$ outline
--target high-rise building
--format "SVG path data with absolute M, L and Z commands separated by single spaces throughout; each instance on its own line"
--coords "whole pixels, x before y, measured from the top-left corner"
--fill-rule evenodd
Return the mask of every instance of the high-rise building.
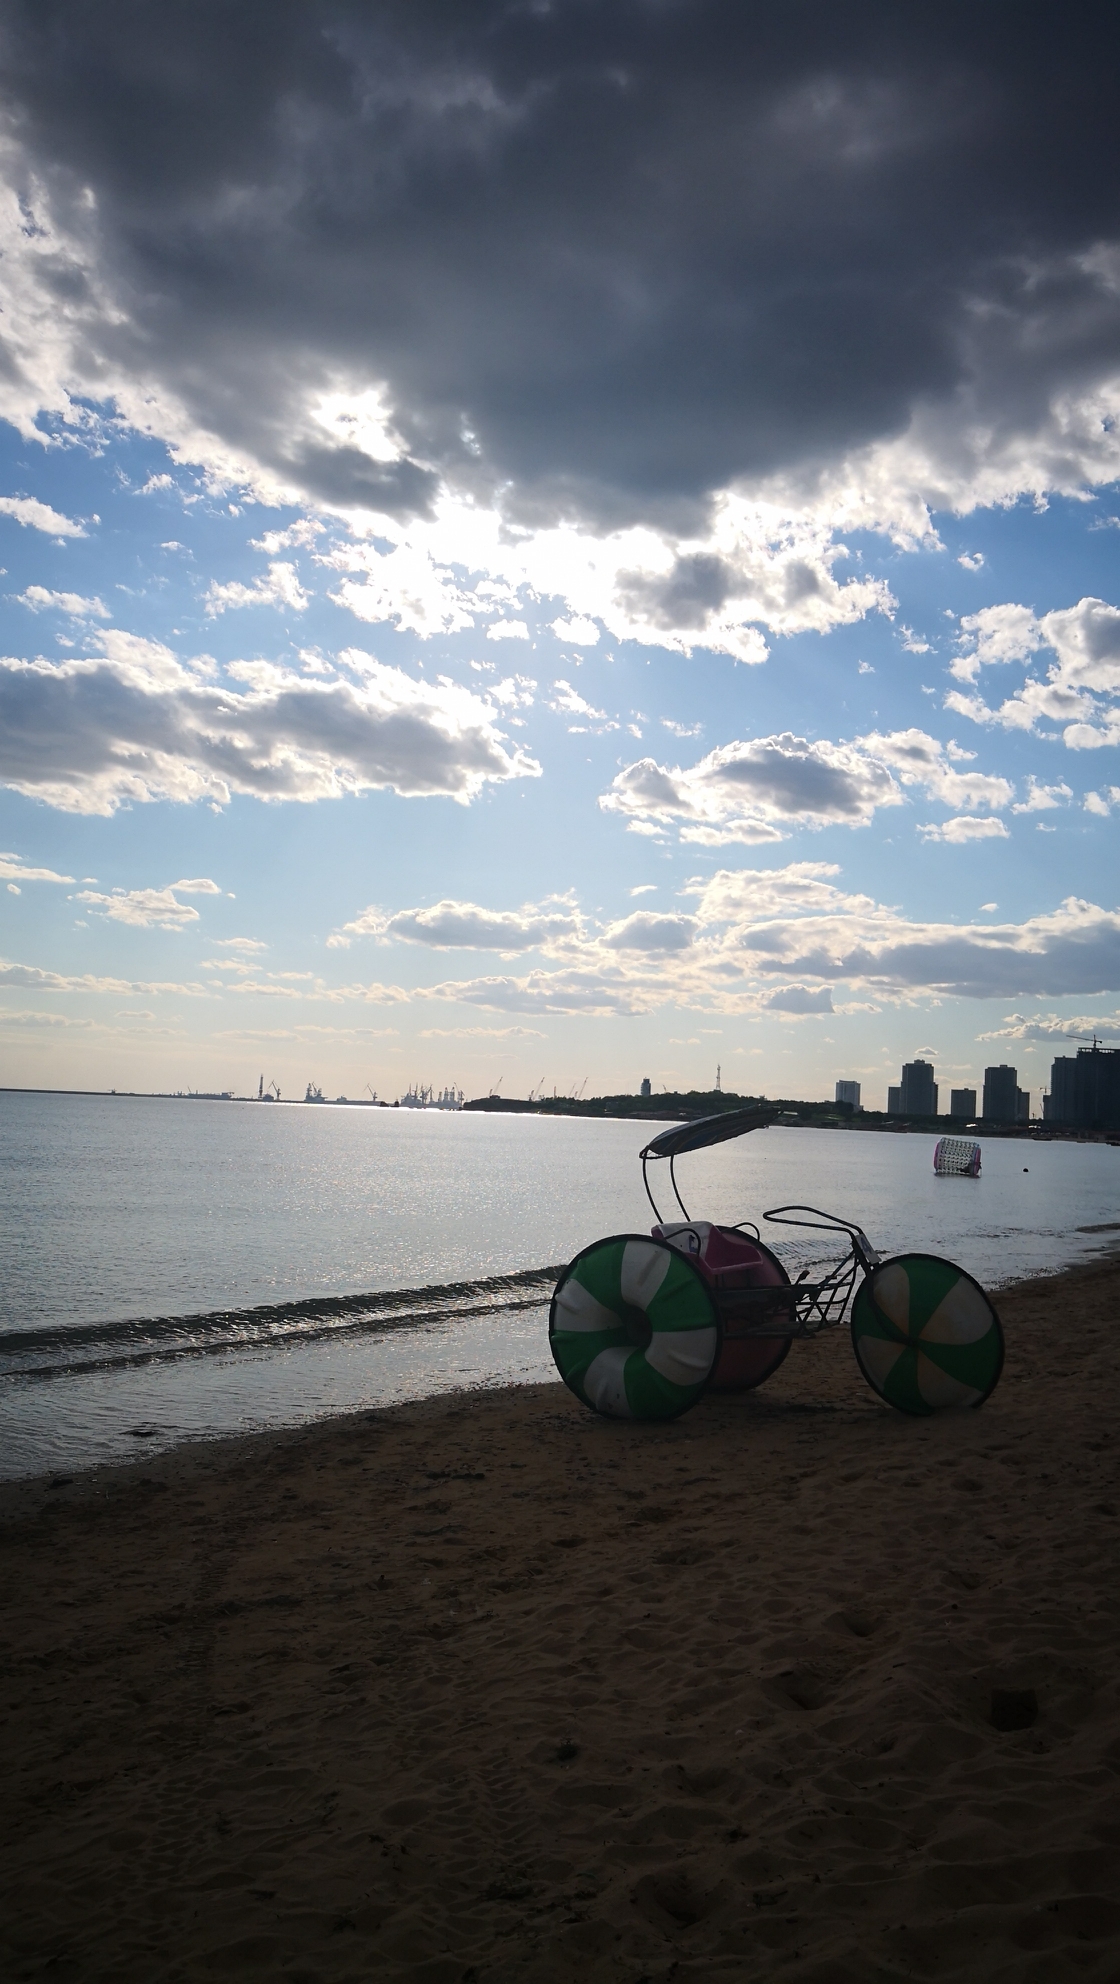
M 1018 1088 L 1017 1069 L 1004 1063 L 997 1067 L 985 1068 L 984 1075 L 982 1114 L 984 1120 L 991 1122 L 1014 1123 L 1018 1120 Z
M 921 1059 L 903 1066 L 901 1080 L 900 1110 L 903 1115 L 936 1116 L 938 1107 L 938 1086 L 934 1078 L 934 1067 Z
M 1021 1123 L 1028 1123 L 1030 1119 L 1030 1092 L 1018 1089 L 1016 1100 L 1016 1122 Z
M 977 1094 L 974 1088 L 951 1089 L 950 1098 L 950 1117 L 967 1120 L 974 1119 L 976 1115 Z
M 849 1104 L 854 1111 L 859 1111 L 861 1106 L 861 1085 L 858 1081 L 848 1080 L 837 1080 L 835 1087 L 835 1100 L 837 1104 Z
M 1073 1125 L 1077 1122 L 1076 1083 L 1077 1061 L 1071 1057 L 1058 1057 L 1052 1062 L 1050 1094 L 1044 1099 L 1043 1115 L 1046 1121 Z
M 902 1115 L 901 1086 L 889 1086 L 887 1090 L 887 1114 L 893 1116 Z
M 1095 1045 L 1078 1050 L 1076 1057 L 1059 1057 L 1054 1060 L 1051 1071 L 1051 1090 L 1043 1105 L 1046 1121 L 1087 1129 L 1107 1129 L 1120 1126 L 1120 1049 L 1102 1049 Z
M 640 1096 L 648 1099 L 651 1095 L 651 1083 L 650 1078 L 642 1078 L 640 1089 Z

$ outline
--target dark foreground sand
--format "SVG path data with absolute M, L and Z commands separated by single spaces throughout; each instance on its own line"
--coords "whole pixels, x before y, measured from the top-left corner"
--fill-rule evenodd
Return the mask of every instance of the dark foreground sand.
M 896 1979 L 1120 1980 L 1120 1488 L 1117 1481 L 1120 1269 L 1113 1265 L 1018 1289 L 1001 1300 L 1010 1347 L 1002 1386 L 981 1413 L 914 1423 L 883 1409 L 860 1380 L 845 1337 L 797 1347 L 768 1388 L 746 1399 L 706 1402 L 674 1427 L 643 1429 L 596 1420 L 558 1386 L 456 1399 L 148 1462 L 51 1489 L 44 1483 L 3 1491 L 3 1750 L 0 1953 L 6 1978 L 355 1980 L 758 1979 L 840 1984 Z M 1002 1733 L 988 1720 L 993 1686 L 1036 1691 L 1034 1726 Z

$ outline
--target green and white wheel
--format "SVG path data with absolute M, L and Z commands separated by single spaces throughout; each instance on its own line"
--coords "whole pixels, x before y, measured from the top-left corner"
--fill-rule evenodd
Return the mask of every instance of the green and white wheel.
M 686 1256 L 667 1244 L 643 1236 L 623 1235 L 596 1241 L 573 1259 L 556 1286 L 550 1310 L 549 1333 L 553 1356 L 564 1383 L 589 1407 L 608 1416 L 641 1420 L 669 1420 L 688 1410 L 702 1393 L 719 1358 L 722 1336 L 718 1317 L 702 1275 Z
M 974 1279 L 954 1264 L 931 1255 L 913 1254 L 890 1259 L 865 1277 L 852 1306 L 851 1332 L 856 1358 L 871 1387 L 887 1402 L 901 1411 L 923 1416 L 948 1407 L 979 1406 L 993 1392 L 1003 1367 L 1004 1341 L 1000 1323 L 992 1303 Z

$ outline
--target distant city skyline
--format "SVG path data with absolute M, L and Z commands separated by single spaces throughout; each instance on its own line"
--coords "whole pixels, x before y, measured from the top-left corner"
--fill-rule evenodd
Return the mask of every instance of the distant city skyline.
M 966 36 L 953 10 L 734 9 L 710 0 L 604 9 L 309 0 L 299 9 L 30 7 L 6 0 L 0 261 L 0 1084 L 234 1090 L 436 1092 L 707 1088 L 825 1098 L 845 1079 L 881 1108 L 903 1065 L 932 1064 L 942 1095 L 983 1084 L 983 1067 L 1012 1061 L 1036 1098 L 1056 1053 L 1120 1039 L 1120 588 L 1120 127 L 1094 9 L 977 10 Z

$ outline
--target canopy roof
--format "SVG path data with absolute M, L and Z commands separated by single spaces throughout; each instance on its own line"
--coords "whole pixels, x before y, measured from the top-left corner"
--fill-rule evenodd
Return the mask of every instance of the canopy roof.
M 640 1153 L 641 1160 L 669 1158 L 735 1138 L 761 1127 L 765 1127 L 777 1119 L 777 1112 L 772 1109 L 753 1107 L 723 1112 L 674 1126 L 658 1134 Z

